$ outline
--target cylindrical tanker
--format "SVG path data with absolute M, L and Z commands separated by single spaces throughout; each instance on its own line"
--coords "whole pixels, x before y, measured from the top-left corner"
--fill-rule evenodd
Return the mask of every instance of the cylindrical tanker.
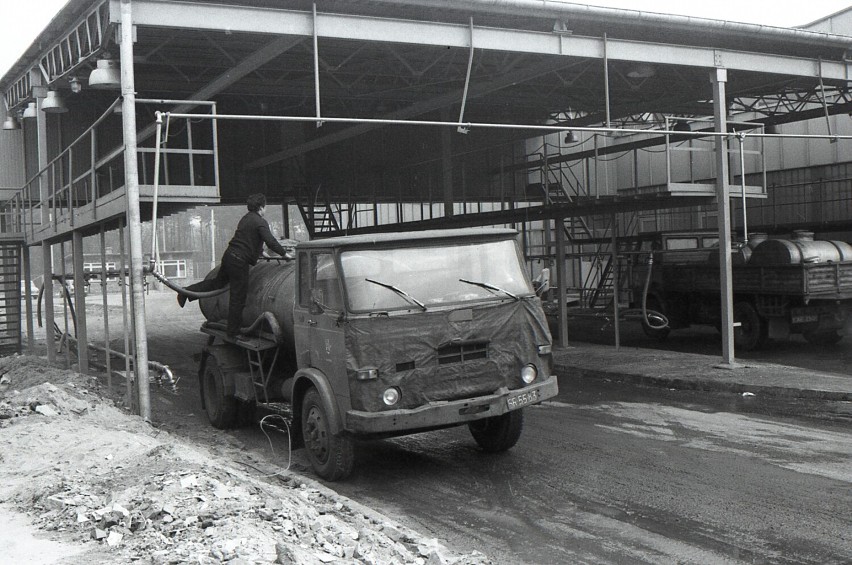
M 280 327 L 280 341 L 294 346 L 294 331 L 293 312 L 295 292 L 295 261 L 261 261 L 250 269 L 249 283 L 245 307 L 242 316 L 242 327 L 251 326 L 266 313 L 271 313 Z M 229 292 L 200 300 L 201 311 L 208 321 L 225 323 L 228 312 Z M 262 323 L 257 326 L 258 330 L 270 328 Z M 218 270 L 214 269 L 206 278 L 212 278 Z
M 839 262 L 852 260 L 852 245 L 842 241 L 814 240 L 811 233 L 796 233 L 791 239 L 767 239 L 758 244 L 754 249 L 749 260 L 749 264 L 754 265 L 766 266 L 811 263 Z

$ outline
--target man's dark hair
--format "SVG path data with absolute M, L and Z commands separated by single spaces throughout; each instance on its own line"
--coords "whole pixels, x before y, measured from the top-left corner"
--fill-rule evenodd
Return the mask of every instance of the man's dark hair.
M 247 207 L 249 211 L 254 212 L 258 211 L 262 207 L 266 206 L 266 198 L 264 194 L 258 193 L 257 194 L 253 194 L 247 197 Z

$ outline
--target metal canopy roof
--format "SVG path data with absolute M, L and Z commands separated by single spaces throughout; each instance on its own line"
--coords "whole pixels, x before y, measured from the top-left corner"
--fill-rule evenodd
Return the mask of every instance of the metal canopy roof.
M 605 122 L 604 59 L 608 67 L 610 115 L 615 122 L 650 113 L 710 115 L 708 70 L 716 65 L 729 69 L 727 91 L 731 100 L 760 98 L 817 100 L 820 74 L 834 102 L 846 103 L 847 67 L 844 57 L 852 38 L 823 33 L 545 1 L 348 0 L 319 2 L 317 8 L 320 99 L 323 115 L 377 117 L 407 109 L 406 118 L 444 107 L 459 107 L 470 60 L 470 93 L 464 115 L 468 120 L 534 124 L 570 115 L 578 126 Z M 212 96 L 246 113 L 316 115 L 311 3 L 299 0 L 287 2 L 267 0 L 215 2 L 132 0 L 137 31 L 135 79 L 141 97 L 192 98 L 214 79 L 241 69 L 258 51 L 277 49 L 262 65 L 252 65 L 241 78 Z M 101 1 L 71 0 L 13 69 L 0 82 L 11 106 L 19 106 L 26 98 L 7 94 L 15 81 L 75 27 Z M 103 51 L 118 52 L 109 33 L 96 51 L 65 65 L 83 79 Z M 66 89 L 71 72 L 47 77 L 55 88 Z M 767 114 L 787 113 L 793 106 L 770 104 L 760 110 Z M 112 25 L 116 23 L 119 0 L 112 0 Z M 290 37 L 288 43 L 272 46 L 277 35 Z

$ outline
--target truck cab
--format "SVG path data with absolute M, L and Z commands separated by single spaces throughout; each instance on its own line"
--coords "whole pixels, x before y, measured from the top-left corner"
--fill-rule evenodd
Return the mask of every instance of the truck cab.
M 340 237 L 302 243 L 297 246 L 291 305 L 292 315 L 271 313 L 287 325 L 292 318 L 292 338 L 276 345 L 291 362 L 280 362 L 284 374 L 268 379 L 278 390 L 264 391 L 274 403 L 283 400 L 291 404 L 293 425 L 303 442 L 312 465 L 320 476 L 332 480 L 343 478 L 352 470 L 354 438 L 379 438 L 468 424 L 474 439 L 485 452 L 509 450 L 519 439 L 523 420 L 522 408 L 557 395 L 556 376 L 552 374 L 551 338 L 541 305 L 524 270 L 515 231 L 499 229 L 468 229 Z M 252 338 L 222 345 L 232 350 Z M 239 399 L 263 404 L 265 399 L 257 397 Z M 259 387 L 233 386 L 235 392 Z

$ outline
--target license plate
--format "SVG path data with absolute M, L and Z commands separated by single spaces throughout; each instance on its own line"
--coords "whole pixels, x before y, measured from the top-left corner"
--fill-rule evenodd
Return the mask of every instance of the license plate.
M 791 320 L 793 324 L 819 322 L 819 314 L 805 313 L 803 314 L 796 314 L 792 315 Z
M 538 390 L 533 390 L 507 397 L 507 405 L 509 410 L 517 409 L 527 405 L 535 403 L 540 400 L 540 394 Z

